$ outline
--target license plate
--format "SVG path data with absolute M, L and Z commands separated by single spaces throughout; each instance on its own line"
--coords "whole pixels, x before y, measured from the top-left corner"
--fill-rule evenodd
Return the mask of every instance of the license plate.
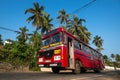
M 45 60 L 45 62 L 51 62 L 51 60 Z
M 60 60 L 60 56 L 54 56 L 54 60 Z

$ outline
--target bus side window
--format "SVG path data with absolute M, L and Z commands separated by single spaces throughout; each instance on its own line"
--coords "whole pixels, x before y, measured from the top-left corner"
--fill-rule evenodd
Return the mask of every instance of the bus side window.
M 90 54 L 89 49 L 89 47 L 86 47 L 86 51 L 89 55 Z
M 90 54 L 90 48 L 88 46 L 87 51 L 87 53 Z
M 96 57 L 96 53 L 97 52 L 93 51 L 94 57 Z
M 66 34 L 62 35 L 64 36 L 64 44 L 67 44 L 67 35 Z
M 91 48 L 91 53 L 94 57 L 94 52 Z
M 79 42 L 75 40 L 74 41 L 74 46 L 76 49 L 80 49 L 79 46 Z
M 94 51 L 90 50 L 90 53 L 93 54 L 93 52 Z
M 84 51 L 84 46 L 83 44 L 82 50 Z
M 96 51 L 96 57 L 99 58 L 99 55 Z
M 86 46 L 83 46 L 83 50 L 86 54 Z
M 76 48 L 76 41 L 74 39 L 74 48 Z
M 93 56 L 95 56 L 93 49 L 92 52 Z
M 82 50 L 82 44 L 80 42 L 79 45 L 80 50 Z
M 95 55 L 96 53 L 96 57 L 98 57 L 98 53 L 96 51 Z
M 86 47 L 86 53 L 90 53 L 88 51 L 88 47 Z

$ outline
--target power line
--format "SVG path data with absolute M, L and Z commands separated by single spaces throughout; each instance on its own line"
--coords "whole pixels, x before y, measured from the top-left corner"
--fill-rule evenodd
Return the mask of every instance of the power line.
M 71 13 L 70 13 L 72 17 L 70 19 L 76 14 L 74 13 L 77 13 L 83 9 L 89 6 L 97 0 L 93 0 L 91 1 L 79 8 L 75 10 Z M 55 24 L 56 25 L 58 22 L 55 23 Z M 55 26 L 54 25 L 54 27 L 55 27 Z
M 22 32 L 14 30 L 8 28 L 2 27 L 0 25 L 0 29 L 8 31 L 14 32 L 18 34 L 20 34 Z M 30 33 L 25 33 L 28 35 L 33 35 Z
M 18 34 L 22 32 L 14 30 L 8 28 L 2 27 L 0 25 L 0 29 L 8 31 L 14 32 Z
M 77 13 L 83 9 L 89 6 L 97 0 L 93 0 L 88 3 L 77 9 L 71 13 L 71 14 L 75 15 L 73 14 Z
M 70 14 L 71 18 L 70 16 L 68 20 L 67 21 L 68 26 L 67 24 L 68 28 L 69 27 L 73 25 L 74 21 L 73 23 L 73 18 L 75 15 L 75 13 L 77 13 L 83 9 L 86 8 L 96 1 L 97 0 L 93 0 L 89 2 L 81 7 L 77 9 L 71 13 L 70 12 L 71 16 Z
M 17 31 L 7 28 L 3 27 L 0 26 L 0 29 L 13 32 L 17 32 Z

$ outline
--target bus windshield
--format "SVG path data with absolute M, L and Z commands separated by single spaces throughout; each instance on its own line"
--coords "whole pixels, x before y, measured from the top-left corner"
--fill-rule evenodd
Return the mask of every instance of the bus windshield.
M 58 34 L 53 36 L 49 38 L 43 40 L 42 42 L 42 46 L 47 46 L 47 45 L 56 43 L 61 42 L 61 34 L 60 33 Z

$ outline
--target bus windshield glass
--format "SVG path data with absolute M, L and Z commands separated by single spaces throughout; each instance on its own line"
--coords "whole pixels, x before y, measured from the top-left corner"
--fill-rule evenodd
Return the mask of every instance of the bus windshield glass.
M 60 33 L 58 34 L 53 36 L 49 38 L 43 40 L 42 42 L 42 46 L 47 46 L 47 45 L 56 43 L 61 42 L 61 34 Z

